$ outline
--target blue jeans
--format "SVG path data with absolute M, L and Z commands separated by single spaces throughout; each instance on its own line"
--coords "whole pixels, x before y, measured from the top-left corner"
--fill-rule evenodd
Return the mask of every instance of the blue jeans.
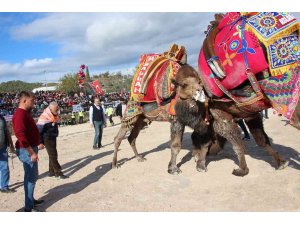
M 7 146 L 4 146 L 4 147 L 0 149 L 0 189 L 3 190 L 8 189 L 10 174 L 8 163 L 8 154 L 6 150 L 7 148 Z
M 29 154 L 26 148 L 19 148 L 21 149 L 16 149 L 16 152 L 19 159 L 23 164 L 24 172 L 24 181 L 25 201 L 25 209 L 29 210 L 33 209 L 34 205 L 34 190 L 36 182 L 38 178 L 38 162 L 32 162 Z M 38 148 L 36 147 L 32 147 L 35 153 L 38 154 Z
M 94 139 L 93 146 L 97 146 L 100 147 L 102 138 L 102 121 L 93 121 L 94 126 L 95 130 L 95 134 Z

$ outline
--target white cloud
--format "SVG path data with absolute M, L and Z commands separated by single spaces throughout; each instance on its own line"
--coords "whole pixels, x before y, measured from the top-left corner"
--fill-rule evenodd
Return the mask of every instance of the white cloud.
M 45 58 L 43 59 L 37 59 L 25 60 L 24 65 L 24 67 L 32 68 L 39 67 L 47 65 L 48 65 L 54 60 L 51 58 Z
M 58 58 L 32 59 L 15 64 L 3 63 L 0 62 L 0 78 L 8 74 L 21 77 L 26 73 L 33 79 L 44 76 L 41 71 L 45 70 L 56 79 L 64 74 L 68 72 L 76 72 L 82 63 L 88 65 L 91 74 L 101 71 L 116 71 L 120 70 L 125 71 L 129 68 L 134 68 L 138 63 L 140 55 L 146 53 L 159 53 L 167 50 L 172 43 L 176 43 L 185 46 L 188 52 L 188 62 L 194 66 L 197 66 L 197 60 L 204 36 L 204 31 L 209 23 L 213 18 L 214 13 L 204 13 L 201 12 L 197 13 L 46 13 L 43 18 L 37 19 L 30 23 L 21 25 L 12 29 L 11 34 L 13 38 L 19 41 L 26 40 L 35 40 L 60 46 Z M 300 18 L 300 13 L 293 13 L 296 17 Z

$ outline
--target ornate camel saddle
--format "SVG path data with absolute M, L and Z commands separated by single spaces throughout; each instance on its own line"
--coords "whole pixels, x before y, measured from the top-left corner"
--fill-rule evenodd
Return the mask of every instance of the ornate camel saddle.
M 155 109 L 162 104 L 170 103 L 171 99 L 174 98 L 174 88 L 171 83 L 171 79 L 174 78 L 181 66 L 181 65 L 186 64 L 187 58 L 185 47 L 173 44 L 168 51 L 161 54 L 141 54 L 139 66 L 133 78 L 131 89 L 130 101 L 128 103 L 125 112 L 125 116 L 122 122 L 128 126 L 134 122 L 136 116 L 142 113 L 150 111 Z M 169 107 L 168 111 L 171 116 L 174 115 L 173 102 Z
M 187 57 L 185 48 L 176 44 L 173 44 L 168 51 L 162 54 L 145 54 L 140 57 L 140 63 L 138 68 L 134 76 L 131 88 L 131 93 L 130 100 L 141 102 L 155 102 L 155 101 L 159 104 L 165 99 L 169 98 L 174 91 L 173 87 L 171 83 L 171 79 L 175 76 L 182 64 L 186 64 Z
M 198 65 L 201 78 L 205 85 L 207 92 L 211 97 L 226 98 L 236 102 L 240 106 L 247 106 L 265 98 L 265 94 L 271 101 L 271 106 L 278 106 L 280 95 L 288 94 L 292 95 L 298 88 L 297 84 L 300 78 L 299 68 L 300 54 L 300 42 L 299 40 L 300 24 L 291 14 L 278 12 L 244 13 L 232 12 L 224 15 L 220 14 L 215 15 L 215 21 L 212 21 L 208 31 L 199 55 Z M 247 98 L 238 97 L 233 94 L 234 90 L 245 84 L 245 81 L 249 82 L 253 90 L 252 96 Z M 280 87 L 286 88 L 283 92 L 279 90 L 275 91 L 270 91 L 270 87 L 276 85 L 276 80 Z M 277 97 L 273 96 L 277 93 Z

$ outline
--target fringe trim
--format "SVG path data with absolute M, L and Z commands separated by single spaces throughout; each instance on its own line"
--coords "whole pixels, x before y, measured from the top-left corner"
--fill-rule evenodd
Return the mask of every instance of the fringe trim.
M 132 129 L 133 128 L 135 123 L 136 123 L 138 116 L 139 115 L 143 113 L 137 113 L 137 114 L 131 117 L 128 117 L 121 120 L 121 127 L 124 127 L 128 129 Z

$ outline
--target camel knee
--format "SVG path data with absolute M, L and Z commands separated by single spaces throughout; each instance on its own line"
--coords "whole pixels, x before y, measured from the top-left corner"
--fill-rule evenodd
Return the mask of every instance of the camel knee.
M 174 150 L 179 151 L 181 148 L 181 143 L 179 142 L 175 142 L 170 144 L 172 145 L 170 146 L 172 150 Z

